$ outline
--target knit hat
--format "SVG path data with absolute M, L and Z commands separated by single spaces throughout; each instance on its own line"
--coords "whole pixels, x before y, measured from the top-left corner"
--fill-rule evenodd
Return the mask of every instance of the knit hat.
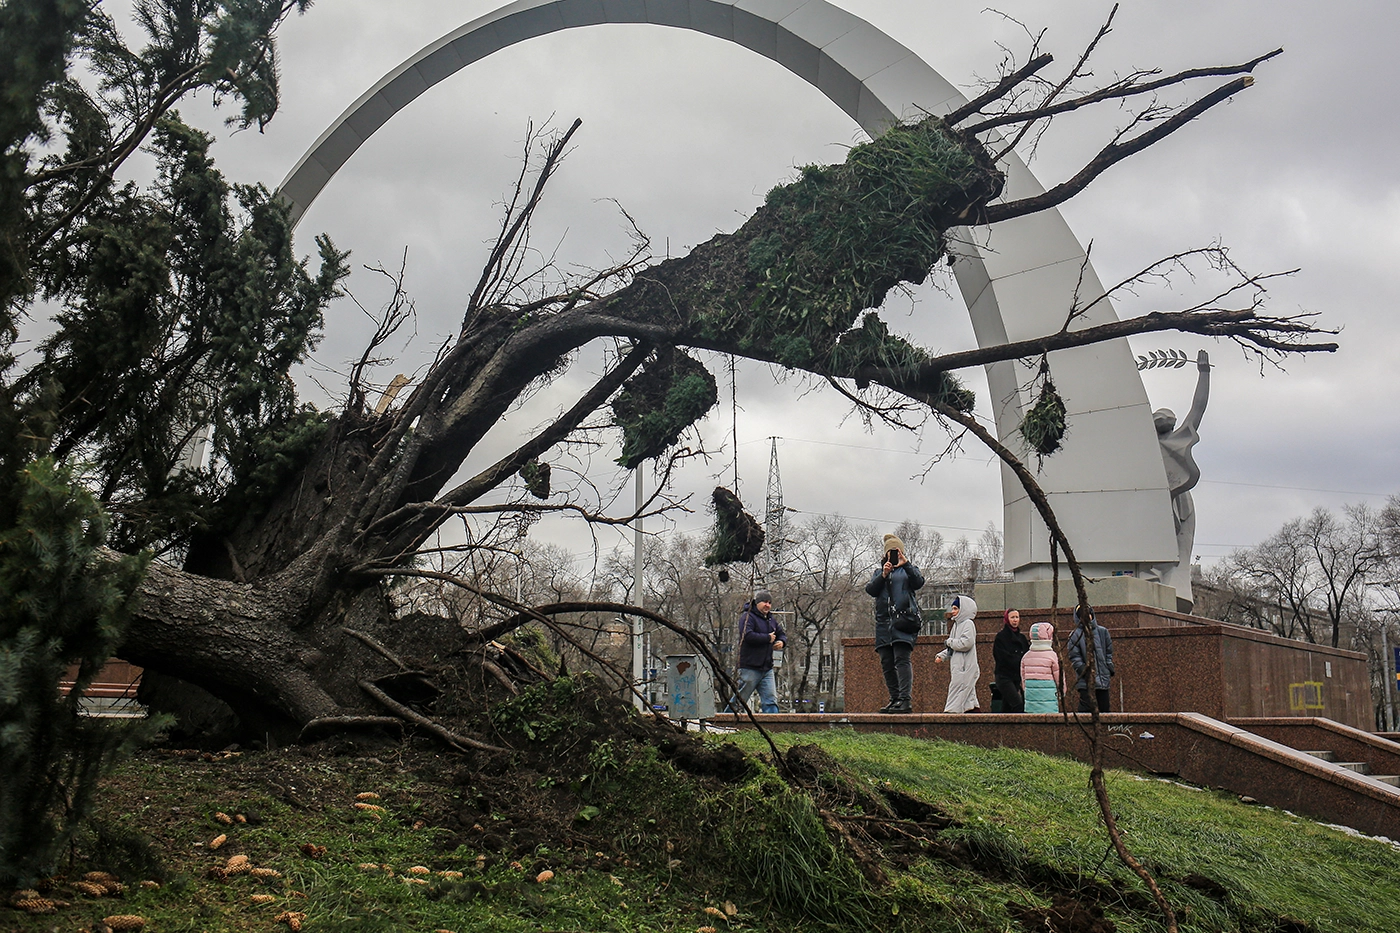
M 765 588 L 761 588 L 754 591 L 752 603 L 756 605 L 761 602 L 767 602 L 771 604 L 772 600 L 771 594 L 769 590 Z
M 900 538 L 893 534 L 885 534 L 883 537 L 883 552 L 887 552 L 893 549 L 897 549 L 902 553 L 907 553 L 904 543 Z
M 1040 622 L 1032 625 L 1030 629 L 1030 638 L 1034 641 L 1049 641 L 1053 640 L 1054 634 L 1054 627 L 1050 623 Z

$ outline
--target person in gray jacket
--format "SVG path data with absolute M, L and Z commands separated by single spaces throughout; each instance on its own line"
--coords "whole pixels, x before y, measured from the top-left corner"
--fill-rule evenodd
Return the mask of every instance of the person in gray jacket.
M 895 611 L 918 609 L 913 593 L 924 585 L 925 579 L 916 566 L 906 558 L 903 541 L 891 533 L 883 537 L 883 561 L 865 587 L 867 594 L 875 598 L 875 646 L 891 701 L 879 713 L 912 713 L 912 653 L 918 632 L 901 632 L 892 624 Z
M 1114 673 L 1112 638 L 1105 627 L 1096 624 L 1094 616 L 1090 611 L 1088 626 L 1092 634 L 1094 649 L 1094 692 L 1099 712 L 1104 713 L 1110 712 L 1110 680 Z M 1075 627 L 1066 644 L 1067 656 L 1078 678 L 1076 686 L 1080 697 L 1078 712 L 1091 713 L 1093 709 L 1087 678 L 1087 658 L 1084 631 L 1080 626 L 1080 611 L 1077 607 L 1074 613 Z

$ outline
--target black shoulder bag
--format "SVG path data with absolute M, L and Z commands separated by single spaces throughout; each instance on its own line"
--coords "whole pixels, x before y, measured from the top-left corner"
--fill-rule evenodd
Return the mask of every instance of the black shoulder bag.
M 916 635 L 922 630 L 923 618 L 913 590 L 908 591 L 909 603 L 906 608 L 900 609 L 895 603 L 892 586 L 886 577 L 886 585 L 890 607 L 890 622 L 895 631 L 907 635 Z

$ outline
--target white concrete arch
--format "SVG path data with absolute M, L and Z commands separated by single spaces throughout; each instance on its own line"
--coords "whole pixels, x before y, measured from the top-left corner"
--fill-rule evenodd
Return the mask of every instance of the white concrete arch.
M 574 27 L 620 23 L 647 23 L 693 30 L 737 43 L 776 62 L 813 85 L 875 137 L 900 118 L 922 112 L 947 113 L 966 101 L 959 91 L 910 50 L 869 23 L 823 0 L 519 0 L 466 24 L 416 53 L 367 91 L 324 132 L 279 188 L 298 219 L 336 172 L 366 139 L 427 89 L 479 59 L 527 39 Z M 1067 407 L 1070 429 L 1063 449 L 1047 461 L 1039 479 L 1087 571 L 1094 576 L 1176 562 L 1177 549 L 1165 472 L 1146 395 L 1126 340 L 1052 353 L 1051 368 Z M 1053 210 L 958 234 L 965 243 L 953 268 L 980 346 L 991 346 L 1060 330 L 1077 286 L 1081 304 L 1102 294 L 1102 288 L 1079 243 L 1058 212 Z M 1046 529 L 1013 475 L 1003 468 L 1005 561 L 1020 580 L 1048 577 L 1049 555 Z M 1000 437 L 1016 449 L 1023 399 L 1017 388 L 1029 375 L 1019 364 L 1007 362 L 986 367 Z M 1005 160 L 1007 199 L 1020 199 L 1044 190 L 1014 153 Z M 1102 301 L 1076 328 L 1117 320 L 1110 302 Z

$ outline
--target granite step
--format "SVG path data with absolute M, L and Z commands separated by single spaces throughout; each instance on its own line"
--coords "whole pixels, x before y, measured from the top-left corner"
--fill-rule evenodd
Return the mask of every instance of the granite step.
M 1329 762 L 1335 762 L 1337 758 L 1336 753 L 1328 750 L 1299 750 L 1304 754 L 1315 757 L 1321 760 Z

